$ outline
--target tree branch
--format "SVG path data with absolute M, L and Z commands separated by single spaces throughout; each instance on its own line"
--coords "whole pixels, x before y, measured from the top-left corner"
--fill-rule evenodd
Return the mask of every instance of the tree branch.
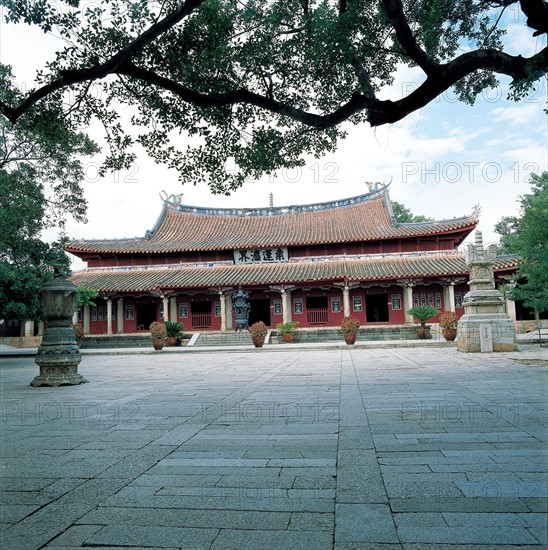
M 287 117 L 317 129 L 324 129 L 334 127 L 358 112 L 373 105 L 377 102 L 357 93 L 352 94 L 350 100 L 330 114 L 322 115 L 311 113 L 276 100 L 272 98 L 255 93 L 243 88 L 223 93 L 206 94 L 193 90 L 146 69 L 139 68 L 132 63 L 128 63 L 119 69 L 119 74 L 135 78 L 169 91 L 189 103 L 203 108 L 222 107 L 239 103 L 243 103 L 259 107 L 267 111 Z
M 441 72 L 433 76 L 428 76 L 424 83 L 415 90 L 409 96 L 397 101 L 380 101 L 378 108 L 370 109 L 368 116 L 368 120 L 372 126 L 378 126 L 399 121 L 409 114 L 425 106 L 439 95 L 463 78 L 474 71 L 484 69 L 509 76 L 518 81 L 529 77 L 535 74 L 548 72 L 548 46 L 530 58 L 524 58 L 520 56 L 513 56 L 497 50 L 477 50 L 463 54 L 447 64 L 440 66 Z
M 404 13 L 401 0 L 382 0 L 390 22 L 396 33 L 397 39 L 408 55 L 427 75 L 431 75 L 437 72 L 439 66 L 420 48 L 411 31 Z
M 0 100 L 0 110 L 11 122 L 15 122 L 21 115 L 42 99 L 60 89 L 73 84 L 100 79 L 117 72 L 117 68 L 128 61 L 134 56 L 140 53 L 144 48 L 158 37 L 173 27 L 190 14 L 206 0 L 186 0 L 175 10 L 149 28 L 116 54 L 104 63 L 91 68 L 66 71 L 62 71 L 59 78 L 33 92 L 17 108 L 12 108 Z
M 129 63 L 120 68 L 120 73 L 160 87 L 173 93 L 185 101 L 200 107 L 223 107 L 231 104 L 242 103 L 254 105 L 263 109 L 292 119 L 317 129 L 326 129 L 336 126 L 358 112 L 368 110 L 368 122 L 374 127 L 400 120 L 409 114 L 423 107 L 467 75 L 477 70 L 484 69 L 507 75 L 516 80 L 521 80 L 531 74 L 548 71 L 548 47 L 529 58 L 514 56 L 495 50 L 477 50 L 463 54 L 446 65 L 441 65 L 438 72 L 432 76 L 428 76 L 424 83 L 408 96 L 398 101 L 383 101 L 355 92 L 346 103 L 331 113 L 323 115 L 308 112 L 242 88 L 225 93 L 207 94 L 194 91 L 157 74 Z

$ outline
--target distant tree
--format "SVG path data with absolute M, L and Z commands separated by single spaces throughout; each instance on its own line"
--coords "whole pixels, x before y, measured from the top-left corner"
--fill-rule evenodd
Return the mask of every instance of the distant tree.
M 131 147 L 135 141 L 141 144 L 152 158 L 178 170 L 182 181 L 207 182 L 214 192 L 226 193 L 240 186 L 246 178 L 256 178 L 281 168 L 303 166 L 305 155 L 319 156 L 335 149 L 346 133 L 341 123 L 380 125 L 396 122 L 423 107 L 452 87 L 460 100 L 471 105 L 484 89 L 497 86 L 496 74 L 511 77 L 511 98 L 522 100 L 548 71 L 548 48 L 544 43 L 533 56 L 519 55 L 538 44 L 536 37 L 529 44 L 520 33 L 507 34 L 506 52 L 502 39 L 508 27 L 515 25 L 520 7 L 533 36 L 548 32 L 548 3 L 544 0 L 227 0 L 103 0 L 95 2 L 76 0 L 3 0 L 7 22 L 24 22 L 61 36 L 68 44 L 38 76 L 38 85 L 23 98 L 0 101 L 0 112 L 14 123 L 29 110 L 53 99 L 70 103 L 65 114 L 77 123 L 86 124 L 97 118 L 105 128 L 110 148 L 103 169 L 126 167 L 133 158 Z M 401 67 L 420 68 L 416 87 L 399 100 L 382 98 Z M 236 161 L 239 172 L 226 173 L 226 160 Z M 128 120 L 122 120 L 120 106 L 130 106 Z
M 503 253 L 516 254 L 521 257 L 521 262 L 515 277 L 519 282 L 512 292 L 514 299 L 521 299 L 526 307 L 534 308 L 540 312 L 548 310 L 548 171 L 539 175 L 531 174 L 530 181 L 532 188 L 532 193 L 520 196 L 521 210 L 521 217 L 504 217 L 495 227 L 495 231 L 501 235 L 500 248 Z
M 423 215 L 413 215 L 410 209 L 409 209 L 402 204 L 396 201 L 392 201 L 392 208 L 395 218 L 398 223 L 413 223 L 429 221 L 433 221 L 433 218 L 429 218 Z
M 84 176 L 82 162 L 77 158 L 82 155 L 89 155 L 98 151 L 97 146 L 83 134 L 74 131 L 65 123 L 60 109 L 54 105 L 49 109 L 32 109 L 26 112 L 17 125 L 13 125 L 4 118 L 0 118 L 0 319 L 34 319 L 40 316 L 40 298 L 39 291 L 44 281 L 52 275 L 54 267 L 68 271 L 69 261 L 63 249 L 64 240 L 61 236 L 56 243 L 50 244 L 43 242 L 40 237 L 42 230 L 49 227 L 58 227 L 62 231 L 66 216 L 71 215 L 79 221 L 85 221 L 86 204 L 80 184 Z M 13 84 L 11 74 L 8 67 L 0 65 L 0 97 L 4 99 L 21 97 Z
M 82 307 L 86 306 L 90 306 L 95 307 L 96 305 L 94 299 L 99 296 L 99 293 L 94 289 L 84 287 L 80 287 L 78 290 L 75 301 L 75 306 L 77 310 Z

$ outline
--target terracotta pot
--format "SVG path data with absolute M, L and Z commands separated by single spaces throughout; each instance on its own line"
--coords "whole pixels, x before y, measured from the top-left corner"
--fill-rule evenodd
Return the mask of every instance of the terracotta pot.
M 255 347 L 259 348 L 263 347 L 265 339 L 264 335 L 260 337 L 254 337 L 253 336 L 252 341 Z
M 344 333 L 344 337 L 346 344 L 351 345 L 353 345 L 356 341 L 357 337 L 357 333 Z
M 446 341 L 454 341 L 456 337 L 457 333 L 457 329 L 455 328 L 444 328 L 443 330 L 442 328 L 442 333 Z
M 176 346 L 177 342 L 177 337 L 168 337 L 166 340 L 166 342 L 167 346 L 171 346 L 172 347 Z
M 430 327 L 420 327 L 418 328 L 417 329 L 417 335 L 419 339 L 428 339 L 430 332 Z
M 162 339 L 153 339 L 152 342 L 152 344 L 155 350 L 158 351 L 163 349 L 164 345 L 164 340 Z
M 294 333 L 283 333 L 282 336 L 284 343 L 293 343 L 294 341 Z

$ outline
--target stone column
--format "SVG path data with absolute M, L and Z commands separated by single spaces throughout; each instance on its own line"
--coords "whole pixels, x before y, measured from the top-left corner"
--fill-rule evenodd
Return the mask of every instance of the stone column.
M 91 306 L 87 305 L 83 307 L 83 316 L 84 334 L 89 336 L 90 332 L 91 309 Z
M 221 313 L 221 332 L 226 332 L 227 328 L 226 324 L 226 297 L 223 291 L 221 290 L 217 292 L 219 293 L 219 294 Z
M 414 320 L 413 316 L 408 314 L 407 311 L 413 307 L 413 300 L 412 293 L 413 285 L 410 283 L 403 288 L 403 298 L 405 317 L 405 324 L 412 325 L 414 324 Z
M 285 289 L 285 288 L 281 290 L 282 306 L 282 322 L 287 323 L 292 321 L 292 313 L 291 294 L 291 290 Z
M 112 335 L 113 331 L 112 330 L 112 301 L 109 297 L 107 300 L 107 314 L 106 312 L 107 318 L 107 333 L 108 335 Z
M 39 321 L 38 330 L 38 336 L 43 336 L 45 327 L 45 325 L 43 321 Z
M 449 286 L 448 289 L 448 303 L 449 311 L 454 312 L 455 312 L 455 293 L 454 291 L 455 283 L 456 282 L 452 281 Z
M 508 299 L 506 301 L 506 311 L 508 315 L 511 320 L 516 321 L 516 306 L 515 301 Z
M 162 297 L 163 307 L 163 321 L 170 321 L 169 310 L 169 299 L 166 297 Z
M 32 321 L 26 321 L 24 325 L 24 337 L 30 337 L 34 336 L 34 322 Z
M 123 298 L 118 298 L 117 303 L 117 333 L 119 334 L 123 334 L 124 332 L 124 311 Z
M 343 315 L 346 317 L 351 315 L 350 299 L 350 295 L 349 292 L 350 288 L 347 284 L 343 288 Z
M 225 295 L 225 302 L 226 320 L 225 322 L 226 330 L 229 331 L 233 329 L 233 317 L 232 312 L 233 314 L 232 301 L 232 297 L 231 293 L 229 293 Z
M 176 322 L 178 318 L 177 305 L 177 299 L 175 296 L 171 297 L 170 296 L 169 302 L 170 306 L 169 315 L 169 320 Z
M 72 319 L 72 323 L 74 324 L 78 323 L 78 311 L 75 311 L 73 314 Z

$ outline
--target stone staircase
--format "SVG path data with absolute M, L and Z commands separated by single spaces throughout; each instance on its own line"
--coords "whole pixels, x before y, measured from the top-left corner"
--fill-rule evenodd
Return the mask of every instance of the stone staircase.
M 82 349 L 146 348 L 151 348 L 151 343 L 148 334 L 107 335 L 86 336 L 82 344 Z M 416 326 L 377 326 L 366 328 L 362 327 L 359 332 L 358 339 L 364 341 L 417 340 Z M 213 332 L 201 332 L 194 344 L 194 347 L 215 347 L 245 345 L 252 345 L 251 338 L 247 331 L 237 332 L 232 331 L 224 333 L 217 331 Z M 315 328 L 297 329 L 295 336 L 295 343 L 343 342 L 343 338 L 339 328 L 335 327 Z M 282 337 L 273 330 L 270 339 L 269 344 L 283 344 Z M 440 333 L 432 327 L 432 337 L 436 340 L 444 340 Z M 186 346 L 193 334 L 186 333 L 181 346 Z
M 247 331 L 243 331 L 237 332 L 232 331 L 224 333 L 218 332 L 204 332 L 200 334 L 193 347 L 212 347 L 225 346 L 248 345 L 252 345 L 251 336 Z
M 105 336 L 107 335 L 86 336 L 82 342 L 81 349 L 98 349 L 131 348 L 151 348 L 152 346 L 148 334 L 141 335 L 117 335 Z
M 406 340 L 417 340 L 416 326 L 378 326 L 374 327 L 360 328 L 358 336 L 358 340 L 367 341 Z M 339 328 L 334 327 L 326 328 L 308 329 L 296 329 L 294 343 L 314 343 L 343 341 L 343 337 Z M 274 332 L 271 338 L 271 344 L 282 343 L 282 338 Z M 442 336 L 432 330 L 432 335 L 435 340 Z

